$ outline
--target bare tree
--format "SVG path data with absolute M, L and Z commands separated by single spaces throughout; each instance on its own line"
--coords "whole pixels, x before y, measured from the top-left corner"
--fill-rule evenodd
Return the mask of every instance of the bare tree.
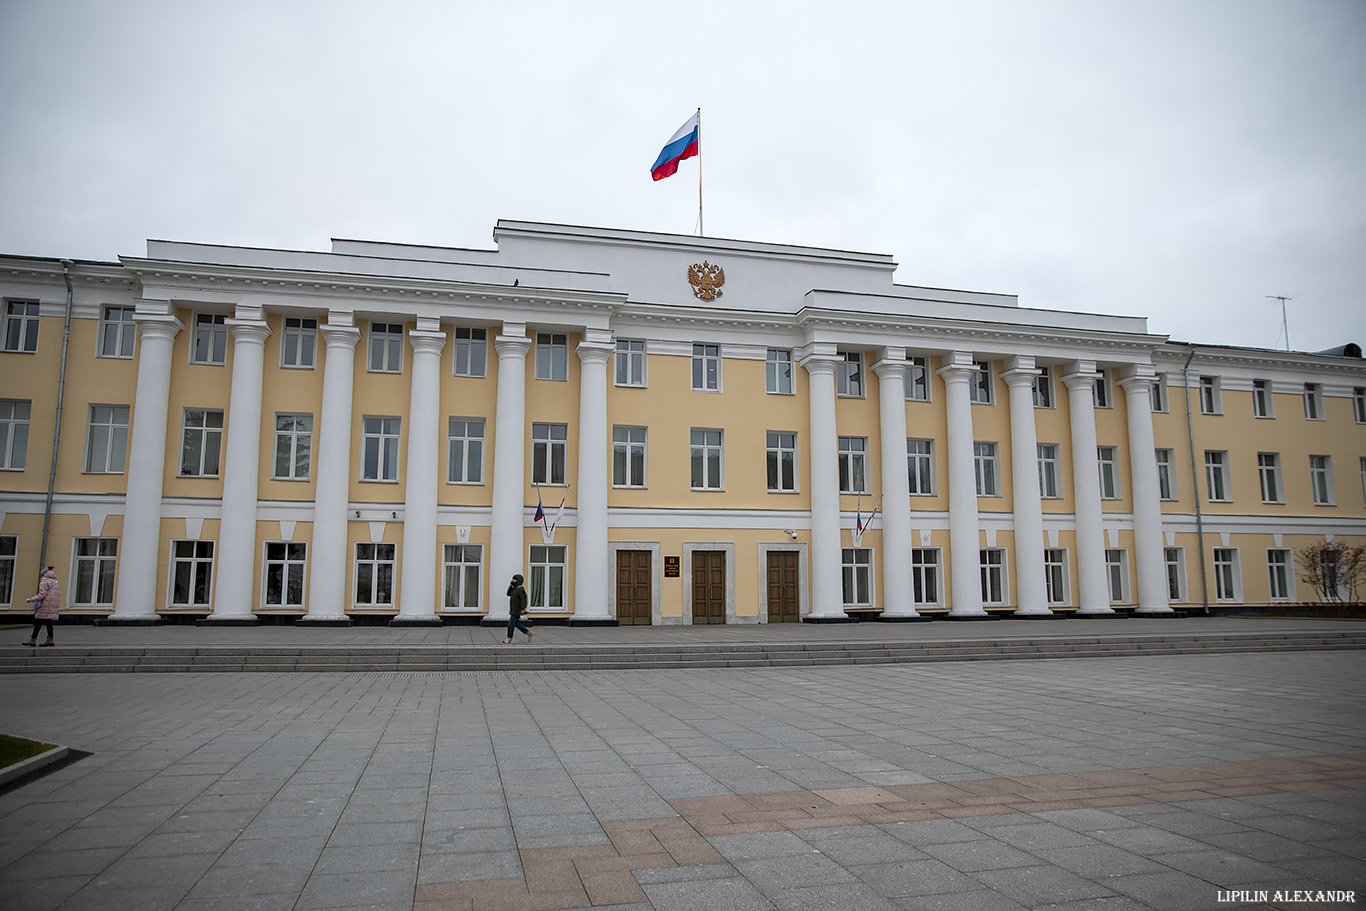
M 1354 603 L 1358 602 L 1362 586 L 1366 579 L 1366 546 L 1325 542 L 1308 545 L 1295 551 L 1295 562 L 1300 574 L 1299 580 L 1312 586 L 1320 601 L 1336 602 L 1345 600 Z

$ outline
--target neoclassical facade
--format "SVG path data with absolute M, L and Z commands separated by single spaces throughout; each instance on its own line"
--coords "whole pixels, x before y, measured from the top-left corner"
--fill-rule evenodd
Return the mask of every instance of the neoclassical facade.
M 534 615 L 580 623 L 755 623 L 805 620 L 1092 616 L 1316 600 L 1295 570 L 1295 550 L 1316 542 L 1366 543 L 1366 366 L 1356 357 L 1181 344 L 1148 332 L 1145 319 L 1023 308 L 1013 296 L 896 285 L 888 255 L 641 232 L 501 221 L 487 250 L 335 240 L 329 253 L 149 241 L 145 255 L 108 263 L 0 256 L 4 315 L 0 392 L 0 608 L 20 612 L 41 564 L 58 567 L 66 610 L 137 624 L 175 615 L 219 622 L 345 623 L 363 617 L 410 625 L 505 619 L 507 578 L 527 576 Z

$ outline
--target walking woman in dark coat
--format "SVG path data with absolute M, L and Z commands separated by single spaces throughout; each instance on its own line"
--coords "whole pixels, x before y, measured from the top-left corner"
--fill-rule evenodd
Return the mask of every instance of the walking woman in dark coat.
M 512 578 L 507 594 L 509 598 L 509 615 L 507 631 L 507 636 L 503 642 L 510 645 L 514 640 L 514 627 L 523 631 L 529 641 L 534 633 L 521 621 L 521 614 L 526 610 L 528 599 L 521 574 L 515 574 Z
M 60 602 L 59 587 L 53 567 L 48 566 L 41 573 L 38 593 L 26 600 L 35 604 L 34 624 L 30 640 L 22 644 L 31 647 L 38 646 L 37 638 L 41 626 L 46 625 L 48 637 L 41 645 L 50 647 L 55 645 L 54 636 L 54 622 L 58 619 Z

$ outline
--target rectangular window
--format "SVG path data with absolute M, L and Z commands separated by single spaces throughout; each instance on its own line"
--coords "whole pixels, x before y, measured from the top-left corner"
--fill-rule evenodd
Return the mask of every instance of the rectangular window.
M 368 367 L 369 372 L 402 373 L 403 361 L 402 355 L 403 347 L 404 327 L 402 323 L 383 323 L 371 322 Z
M 1221 601 L 1240 601 L 1240 573 L 1238 565 L 1238 548 L 1213 548 L 1213 561 L 1216 589 L 1216 600 Z
M 310 476 L 313 414 L 294 414 L 276 413 L 275 418 L 275 441 L 273 478 L 277 480 L 308 480 Z
M 129 406 L 91 405 L 89 411 L 84 471 L 88 473 L 122 474 L 124 468 L 128 434 Z
M 1324 416 L 1321 385 L 1317 383 L 1305 383 L 1303 396 L 1305 415 L 1306 419 L 1313 420 L 1322 420 Z
M 615 382 L 616 386 L 629 386 L 642 387 L 646 386 L 646 363 L 645 342 L 641 340 L 626 340 L 620 339 L 616 341 Z
M 984 605 L 1002 605 L 1006 603 L 1007 597 L 1005 574 L 1005 552 L 1003 548 L 982 548 L 979 552 L 982 600 Z
M 1199 376 L 1199 383 L 1201 413 L 1211 415 L 1222 414 L 1222 404 L 1219 378 L 1212 376 Z
M 1185 579 L 1184 548 L 1178 547 L 1164 547 L 1164 557 L 1166 572 L 1168 600 L 1172 602 L 1182 602 L 1186 600 L 1185 591 Z
M 136 337 L 136 326 L 133 317 L 135 311 L 133 307 L 103 306 L 99 334 L 99 357 L 130 358 L 134 356 Z
M 483 484 L 482 476 L 485 433 L 485 419 L 452 417 L 448 421 L 448 484 Z
M 389 543 L 357 543 L 355 565 L 355 594 L 354 603 L 357 608 L 375 608 L 393 606 L 393 586 L 396 551 L 396 545 Z
M 1059 498 L 1058 444 L 1037 444 L 1038 472 L 1041 498 Z
M 0 400 L 0 470 L 23 470 L 26 462 L 26 447 L 30 424 L 31 403 L 27 401 L 7 400 Z
M 796 433 L 768 431 L 766 436 L 767 456 L 767 488 L 769 492 L 796 492 L 797 488 L 796 463 L 797 459 L 796 443 L 797 437 Z
M 940 550 L 936 548 L 912 548 L 912 570 L 914 603 L 918 606 L 931 605 L 938 605 L 940 601 L 939 569 L 940 565 Z
M 454 330 L 455 346 L 453 364 L 454 376 L 481 378 L 486 376 L 487 330 L 483 328 L 457 326 Z
M 207 609 L 210 605 L 214 541 L 177 540 L 172 542 L 171 593 L 171 608 Z
M 846 352 L 843 356 L 845 361 L 837 366 L 836 381 L 836 388 L 837 396 L 862 398 L 864 394 L 863 389 L 862 354 L 855 352 Z
M 396 481 L 398 474 L 399 446 L 401 429 L 401 419 L 397 417 L 365 416 L 362 420 L 362 481 Z
M 1167 381 L 1166 373 L 1159 373 L 1150 388 L 1151 400 L 1151 410 L 1156 413 L 1165 413 L 1169 411 Z
M 1363 497 L 1366 498 L 1366 457 L 1361 457 L 1359 462 L 1362 478 Z
M 1050 605 L 1065 605 L 1069 603 L 1068 585 L 1069 577 L 1066 548 L 1045 548 L 1044 553 L 1045 583 L 1047 600 Z
M 1174 451 L 1170 449 L 1156 449 L 1155 454 L 1159 487 L 1160 499 L 1165 500 L 1175 500 L 1177 496 L 1176 481 L 1174 471 Z
M 263 600 L 265 609 L 301 609 L 304 604 L 304 587 L 307 547 L 305 542 L 266 542 L 265 547 L 265 563 Z
M 993 442 L 974 442 L 974 459 L 977 496 L 1000 496 L 997 458 L 997 444 Z
M 692 358 L 692 390 L 697 391 L 721 391 L 721 364 L 718 345 L 694 344 Z
M 455 611 L 476 611 L 480 609 L 481 599 L 481 587 L 482 545 L 444 544 L 443 549 L 444 609 Z
M 565 600 L 566 546 L 534 545 L 530 547 L 529 607 L 534 609 L 555 610 L 565 610 Z
M 1117 447 L 1111 446 L 1098 446 L 1097 451 L 1099 478 L 1101 495 L 1102 499 L 1119 499 L 1119 487 L 1117 457 Z
M 647 428 L 638 426 L 613 426 L 613 485 L 619 487 L 632 487 L 643 488 L 647 486 L 646 476 L 647 452 Z
M 723 434 L 721 430 L 692 428 L 690 432 L 691 486 L 693 490 L 721 490 L 723 486 Z
M 185 409 L 183 420 L 182 453 L 180 477 L 217 477 L 219 473 L 220 450 L 223 430 L 223 411 L 210 409 Z
M 1095 381 L 1095 408 L 1112 408 L 1113 404 L 1109 376 L 1109 368 L 1099 368 Z
M 838 457 L 840 493 L 868 493 L 867 460 L 867 437 L 838 437 Z
M 842 578 L 843 600 L 844 608 L 864 608 L 873 606 L 871 554 L 871 548 L 842 548 Z
M 993 395 L 993 382 L 990 360 L 976 361 L 976 372 L 973 377 L 969 389 L 971 402 L 975 404 L 992 404 L 994 400 Z
M 533 448 L 532 457 L 532 484 L 563 485 L 567 483 L 567 424 L 532 423 Z
M 790 394 L 794 393 L 793 378 L 793 364 L 790 350 L 776 349 L 767 349 L 765 366 L 766 392 L 772 394 Z
M 191 353 L 191 363 L 209 365 L 225 365 L 228 334 L 225 315 L 217 314 L 199 313 L 195 315 L 193 345 Z
M 40 320 L 39 311 L 39 303 L 35 301 L 6 301 L 4 333 L 4 352 L 36 352 Z
M 1054 408 L 1053 381 L 1053 368 L 1046 365 L 1039 367 L 1039 373 L 1032 379 L 1032 395 L 1034 407 L 1049 409 Z
M 285 317 L 281 347 L 281 367 L 311 369 L 315 367 L 315 359 L 318 321 L 313 318 Z
M 907 439 L 908 469 L 911 495 L 931 496 L 935 493 L 934 450 L 933 439 Z
M 1310 455 L 1309 460 L 1314 505 L 1335 505 L 1335 495 L 1331 465 L 1331 457 L 1324 455 Z
M 1264 503 L 1283 503 L 1282 488 L 1280 481 L 1280 472 L 1279 455 L 1275 453 L 1258 453 L 1258 465 L 1261 494 Z
M 930 371 L 928 358 L 921 356 L 908 356 L 908 369 L 906 377 L 906 400 L 911 401 L 927 402 L 931 400 Z
M 1106 549 L 1106 568 L 1110 599 L 1111 603 L 1127 603 L 1129 599 L 1129 588 L 1128 555 L 1126 549 Z
M 1224 451 L 1205 451 L 1205 461 L 1207 473 L 1207 485 L 1208 497 L 1209 501 L 1227 502 L 1231 501 L 1231 491 L 1228 472 L 1228 453 Z
M 1270 381 L 1257 379 L 1253 381 L 1253 396 L 1252 394 L 1254 416 L 1260 418 L 1274 418 L 1274 400 L 1271 390 Z
M 1267 550 L 1267 559 L 1269 582 L 1269 598 L 1274 601 L 1288 601 L 1294 599 L 1293 552 L 1288 549 L 1275 548 Z
M 0 535 L 0 608 L 10 606 L 14 596 L 14 584 L 17 554 L 17 536 L 11 535 Z
M 75 538 L 73 542 L 75 569 L 74 567 L 71 605 L 75 607 L 112 607 L 114 599 L 118 540 L 114 538 Z
M 1353 396 L 1354 414 L 1356 423 L 1366 423 L 1366 387 L 1354 387 Z
M 558 333 L 537 333 L 536 341 L 535 378 L 539 380 L 567 381 L 567 335 Z

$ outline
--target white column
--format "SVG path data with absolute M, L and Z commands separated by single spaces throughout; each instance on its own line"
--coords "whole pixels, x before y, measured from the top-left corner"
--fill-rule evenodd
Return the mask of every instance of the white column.
M 346 623 L 348 552 L 348 514 L 351 468 L 352 408 L 355 350 L 361 332 L 350 324 L 350 313 L 333 313 L 319 331 L 325 345 L 322 409 L 315 431 L 316 479 L 313 528 L 309 560 L 309 588 L 304 622 Z
M 1011 422 L 1012 483 L 1017 598 L 1016 617 L 1053 616 L 1048 607 L 1043 558 L 1044 544 L 1043 517 L 1037 465 L 1037 440 L 1033 399 L 1033 382 L 1039 372 L 1035 367 L 1033 357 L 1020 356 L 1010 359 L 1002 376 L 1008 385 Z
M 1138 595 L 1137 614 L 1173 614 L 1168 600 L 1159 485 L 1155 458 L 1154 439 L 1151 417 L 1151 387 L 1156 375 L 1150 366 L 1137 367 L 1118 382 L 1126 396 L 1131 470 Z
M 441 354 L 447 338 L 434 319 L 419 319 L 417 328 L 409 331 L 408 340 L 413 351 L 407 440 L 402 558 L 399 593 L 399 613 L 392 623 L 396 625 L 441 625 L 437 613 L 437 502 L 439 487 Z
M 114 622 L 144 623 L 157 621 L 156 600 L 162 495 L 167 443 L 167 423 L 172 353 L 175 335 L 183 326 L 173 315 L 159 316 L 136 316 L 141 341 L 138 353 L 138 369 L 129 454 L 124 517 L 120 547 L 115 607 L 109 619 Z
M 498 372 L 493 455 L 492 525 L 489 567 L 487 621 L 505 623 L 508 615 L 508 603 L 505 592 L 512 574 L 526 574 L 524 548 L 525 427 L 525 360 L 531 344 L 523 324 L 504 323 L 504 335 L 496 336 L 494 344 L 498 357 Z
M 811 585 L 810 612 L 803 619 L 809 621 L 847 621 L 848 617 L 843 608 L 842 569 L 837 435 L 835 415 L 835 368 L 843 360 L 836 355 L 834 344 L 808 345 L 800 360 L 809 377 L 810 436 L 808 450 L 811 473 Z
M 252 312 L 227 321 L 233 335 L 233 363 L 223 470 L 224 474 L 221 521 L 215 570 L 216 579 L 213 610 L 208 619 L 215 622 L 256 623 L 253 605 L 256 557 L 256 532 L 260 454 L 264 342 L 270 333 L 269 327 L 255 307 Z
M 575 597 L 571 625 L 616 625 L 616 620 L 608 612 L 609 587 L 614 577 L 609 564 L 607 502 L 609 461 L 607 409 L 607 364 L 614 351 L 609 332 L 589 330 L 576 349 L 581 360 L 578 444 L 577 523 L 575 542 Z
M 920 616 L 914 606 L 913 582 L 911 572 L 911 525 L 909 503 L 909 482 L 906 443 L 905 376 L 907 365 L 904 348 L 887 348 L 873 368 L 879 380 L 882 496 L 883 585 L 882 589 L 883 619 L 914 619 Z
M 1098 467 L 1097 441 L 1094 417 L 1095 362 L 1078 361 L 1071 364 L 1071 372 L 1061 378 L 1069 391 L 1077 566 L 1080 591 L 1077 615 L 1106 615 L 1115 613 L 1109 605 L 1109 591 L 1106 577 L 1105 548 Z
M 977 503 L 973 431 L 969 386 L 976 376 L 977 368 L 971 352 L 953 352 L 944 357 L 944 364 L 938 372 L 946 386 L 949 479 L 950 575 L 952 607 L 948 616 L 952 618 L 981 618 L 989 616 L 983 607 L 980 576 L 980 537 Z

